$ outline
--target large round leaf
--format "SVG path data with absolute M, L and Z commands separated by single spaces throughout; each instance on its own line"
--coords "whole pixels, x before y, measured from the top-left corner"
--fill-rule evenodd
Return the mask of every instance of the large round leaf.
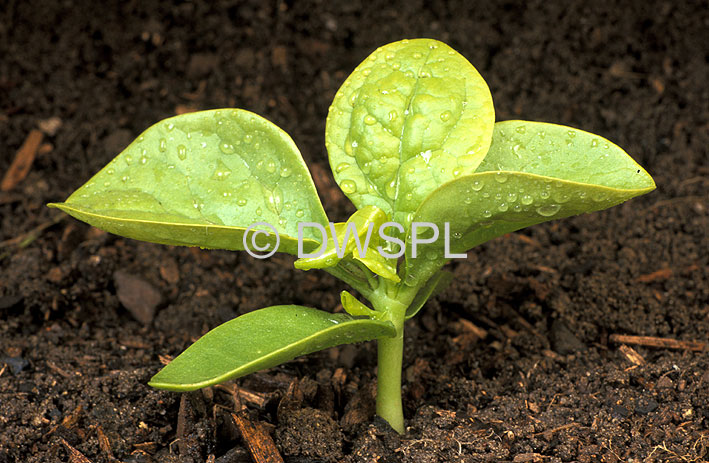
M 339 186 L 358 208 L 373 205 L 383 209 L 389 217 L 407 227 L 420 202 L 440 185 L 460 176 L 474 172 L 490 146 L 494 119 L 494 110 L 489 90 L 483 78 L 465 58 L 443 43 L 428 39 L 399 41 L 380 48 L 373 53 L 350 75 L 336 95 L 327 118 L 326 142 L 332 169 Z

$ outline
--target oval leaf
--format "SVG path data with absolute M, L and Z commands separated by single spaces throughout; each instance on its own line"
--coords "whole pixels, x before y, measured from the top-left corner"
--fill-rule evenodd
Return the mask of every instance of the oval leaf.
M 266 222 L 273 225 L 282 237 L 279 251 L 297 253 L 298 221 L 307 221 L 327 224 L 327 219 L 306 166 L 292 139 L 278 127 L 258 115 L 240 109 L 220 109 L 186 114 L 167 119 L 149 128 L 103 169 L 62 203 L 50 205 L 92 225 L 122 236 L 156 243 L 236 250 L 243 249 L 242 239 L 245 228 L 256 222 Z M 319 237 L 309 228 L 304 228 L 305 249 L 316 247 Z M 269 244 L 275 241 L 272 233 Z
M 449 223 L 450 253 L 461 253 L 495 237 L 538 223 L 608 208 L 653 190 L 655 185 L 651 177 L 620 148 L 601 137 L 575 129 L 550 124 L 511 121 L 497 124 L 490 152 L 480 167 L 481 172 L 457 179 L 442 186 L 427 198 L 416 213 L 415 221 L 436 223 L 442 236 L 436 242 L 417 246 L 417 259 L 413 258 L 411 236 L 407 241 L 406 284 L 416 285 L 428 278 L 446 262 L 443 237 L 445 222 Z
M 488 150 L 494 122 L 494 110 L 489 89 L 477 70 L 462 56 L 445 44 L 431 39 L 402 40 L 380 48 L 372 54 L 350 75 L 336 95 L 327 118 L 326 142 L 332 169 L 339 186 L 358 208 L 374 204 L 406 228 L 421 201 L 440 185 L 462 174 L 474 172 Z
M 153 377 L 149 384 L 155 388 L 179 391 L 189 391 L 216 384 L 284 363 L 296 357 L 341 344 L 360 342 L 382 337 L 390 337 L 396 335 L 392 323 L 366 319 L 356 319 L 346 314 L 334 314 L 306 307 L 293 305 L 282 305 L 265 308 L 248 313 L 223 324 L 207 333 Z

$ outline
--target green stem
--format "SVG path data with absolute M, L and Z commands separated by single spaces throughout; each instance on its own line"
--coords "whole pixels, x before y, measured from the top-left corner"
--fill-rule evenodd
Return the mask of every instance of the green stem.
M 377 297 L 372 302 L 376 309 L 385 313 L 387 318 L 396 328 L 396 337 L 378 339 L 378 370 L 376 408 L 377 414 L 384 419 L 400 434 L 405 433 L 401 391 L 401 385 L 404 333 L 404 325 L 406 310 L 416 292 L 416 288 L 410 288 L 403 285 L 390 286 L 381 284 L 380 288 L 384 291 L 376 291 Z M 394 298 L 390 297 L 393 288 L 395 293 Z

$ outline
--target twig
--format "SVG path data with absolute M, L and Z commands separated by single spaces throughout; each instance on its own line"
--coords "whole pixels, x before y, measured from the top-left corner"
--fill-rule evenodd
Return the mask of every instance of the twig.
M 642 336 L 638 336 L 615 334 L 609 335 L 609 341 L 614 343 L 639 345 L 653 347 L 672 349 L 676 349 L 696 351 L 705 351 L 709 346 L 705 343 L 697 341 L 684 341 L 665 338 Z
M 285 463 L 277 449 L 270 435 L 265 432 L 262 426 L 249 420 L 243 413 L 230 413 L 241 434 L 250 452 L 255 463 Z

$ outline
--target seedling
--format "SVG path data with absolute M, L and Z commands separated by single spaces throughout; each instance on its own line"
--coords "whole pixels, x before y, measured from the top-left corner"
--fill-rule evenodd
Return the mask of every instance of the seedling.
M 193 390 L 240 377 L 331 346 L 376 339 L 378 344 L 377 413 L 400 433 L 404 431 L 401 397 L 401 375 L 405 320 L 414 316 L 431 296 L 449 283 L 451 273 L 441 270 L 448 261 L 493 238 L 541 222 L 611 207 L 655 188 L 654 180 L 619 147 L 599 136 L 568 127 L 538 122 L 508 121 L 495 123 L 492 99 L 485 81 L 469 62 L 450 47 L 436 40 L 419 39 L 394 42 L 375 51 L 349 76 L 336 95 L 327 116 L 326 143 L 331 167 L 338 185 L 358 209 L 346 222 L 330 225 L 304 161 L 291 138 L 275 125 L 253 113 L 238 109 L 211 110 L 172 117 L 151 127 L 63 203 L 50 204 L 81 220 L 118 235 L 163 244 L 242 250 L 252 245 L 298 255 L 296 269 L 323 269 L 357 290 L 369 307 L 346 291 L 340 296 L 345 313 L 333 313 L 295 305 L 273 306 L 247 313 L 211 330 L 152 378 L 152 387 L 177 391 Z M 252 226 L 256 222 L 269 224 L 270 234 Z

